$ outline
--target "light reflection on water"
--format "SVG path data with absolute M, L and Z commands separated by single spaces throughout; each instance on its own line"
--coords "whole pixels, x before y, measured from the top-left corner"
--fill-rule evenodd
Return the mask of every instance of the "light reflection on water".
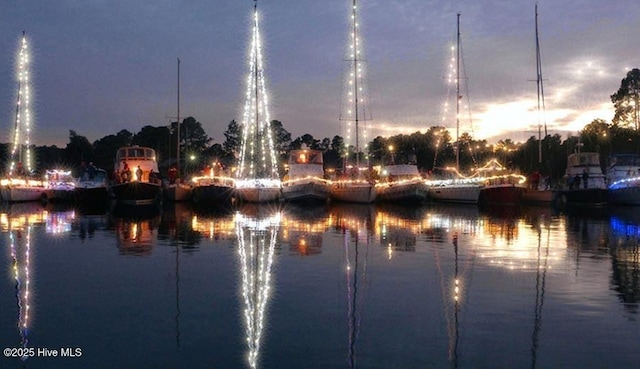
M 638 312 L 640 297 L 640 219 L 634 208 L 609 209 L 597 214 L 559 214 L 547 208 L 503 208 L 480 210 L 476 207 L 432 205 L 419 207 L 352 205 L 242 207 L 238 209 L 194 209 L 185 203 L 146 208 L 78 209 L 19 204 L 0 208 L 0 227 L 6 247 L 6 277 L 1 290 L 1 324 L 6 328 L 0 336 L 4 347 L 83 347 L 82 358 L 29 358 L 24 362 L 35 367 L 273 367 L 586 367 L 599 366 L 634 367 L 640 360 L 633 343 L 640 339 Z M 1 362 L 20 367 L 23 361 L 3 358 Z M 143 352 L 133 349 L 142 344 L 148 348 Z

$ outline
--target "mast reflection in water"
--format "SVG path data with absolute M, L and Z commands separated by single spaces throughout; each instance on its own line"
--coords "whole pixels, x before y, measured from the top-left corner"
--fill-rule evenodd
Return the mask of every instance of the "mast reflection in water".
M 258 206 L 253 214 L 244 213 L 240 211 L 236 213 L 235 218 L 236 231 L 242 280 L 242 291 L 243 313 L 245 321 L 245 333 L 248 352 L 246 357 L 250 368 L 257 368 L 263 331 L 266 324 L 265 315 L 271 289 L 271 273 L 281 215 L 280 211 L 267 212 L 267 209 Z
M 493 211 L 470 206 L 432 205 L 420 206 L 329 204 L 316 207 L 287 205 L 280 209 L 275 204 L 240 208 L 231 212 L 172 205 L 133 217 L 133 211 L 86 215 L 61 208 L 44 208 L 35 204 L 0 205 L 0 236 L 4 241 L 5 279 L 0 285 L 0 339 L 4 347 L 81 347 L 83 355 L 70 361 L 59 358 L 0 358 L 0 367 L 93 368 L 147 367 L 199 368 L 204 366 L 226 368 L 342 368 L 346 367 L 419 368 L 589 368 L 594 367 L 637 368 L 640 358 L 635 345 L 640 339 L 640 257 L 640 217 L 636 208 L 609 209 L 601 214 L 558 214 L 547 208 L 524 207 L 515 212 Z
M 9 246 L 11 262 L 11 268 L 15 291 L 15 297 L 18 317 L 16 323 L 20 338 L 20 348 L 27 349 L 29 342 L 29 335 L 33 313 L 32 292 L 32 268 L 31 264 L 33 247 L 32 240 L 32 228 L 34 224 L 42 223 L 46 220 L 46 215 L 40 206 L 17 204 L 0 213 L 0 225 L 3 233 L 7 233 L 9 240 Z M 24 361 L 30 356 L 24 355 L 20 359 Z

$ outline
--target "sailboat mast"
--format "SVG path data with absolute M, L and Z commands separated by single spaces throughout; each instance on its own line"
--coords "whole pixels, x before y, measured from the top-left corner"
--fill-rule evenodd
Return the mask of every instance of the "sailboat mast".
M 353 0 L 352 11 L 352 25 L 353 29 L 352 42 L 354 56 L 353 61 L 354 74 L 353 78 L 354 86 L 354 100 L 355 126 L 356 148 L 356 162 L 358 173 L 360 168 L 359 155 L 359 126 L 358 103 L 358 58 L 357 26 L 356 1 L 357 0 Z
M 181 173 L 180 168 L 180 141 L 181 143 L 180 136 L 180 60 L 181 59 L 177 58 L 177 119 L 177 126 L 176 130 L 177 134 L 176 154 L 177 162 L 177 171 L 179 178 Z
M 20 126 L 19 128 L 20 116 L 21 95 L 22 88 L 21 81 L 18 81 L 18 94 L 16 106 L 16 112 L 15 116 L 14 125 L 13 151 L 15 152 L 16 148 L 19 147 L 21 148 L 18 151 L 18 162 L 22 162 L 22 145 L 18 142 L 19 138 L 19 132 Z
M 254 67 L 255 95 L 255 142 L 258 143 L 259 141 L 259 97 L 258 74 L 258 42 L 257 33 L 255 35 L 254 46 L 257 50 L 254 50 L 254 61 L 255 69 Z M 258 22 L 257 19 L 257 0 L 254 0 L 254 32 L 257 32 Z
M 542 131 L 542 115 L 545 109 L 544 94 L 542 71 L 540 45 L 539 41 L 538 26 L 538 8 L 536 3 L 535 8 L 535 30 L 536 48 L 537 88 L 538 119 L 539 122 L 538 127 L 539 163 L 542 163 L 542 145 L 541 141 Z M 546 138 L 547 132 L 546 122 L 544 122 L 544 134 Z
M 456 170 L 459 170 L 459 153 L 460 149 L 459 140 L 459 120 L 460 98 L 461 100 L 460 91 L 460 73 L 459 75 L 460 67 L 460 17 L 461 13 L 459 11 L 457 14 L 457 35 L 456 58 Z

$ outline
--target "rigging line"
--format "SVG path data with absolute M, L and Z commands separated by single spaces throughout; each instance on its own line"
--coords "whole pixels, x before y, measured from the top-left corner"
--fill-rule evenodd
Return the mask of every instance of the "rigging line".
M 466 73 L 466 66 L 464 61 L 462 45 L 460 45 L 460 59 L 461 59 L 463 75 L 465 95 L 466 96 L 468 116 L 470 129 L 471 133 L 471 137 L 474 137 L 475 135 L 473 124 L 472 112 L 471 107 L 470 100 L 469 96 L 470 96 L 468 83 L 468 79 Z M 478 165 L 474 152 L 471 148 L 471 157 L 474 165 Z

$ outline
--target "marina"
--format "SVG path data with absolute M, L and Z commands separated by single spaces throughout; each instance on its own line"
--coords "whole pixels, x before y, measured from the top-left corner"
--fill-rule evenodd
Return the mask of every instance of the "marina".
M 562 3 L 526 5 L 462 0 L 454 6 L 411 1 L 336 0 L 324 2 L 202 1 L 123 4 L 61 0 L 52 3 L 8 2 L 0 15 L 0 99 L 5 106 L 1 121 L 8 135 L 0 140 L 0 228 L 4 272 L 0 284 L 0 339 L 4 352 L 0 368 L 456 368 L 640 368 L 640 300 L 640 69 L 632 64 L 639 59 L 635 29 L 640 9 L 629 0 L 612 3 L 589 0 L 577 7 Z M 541 41 L 547 32 L 545 71 L 543 78 Z

